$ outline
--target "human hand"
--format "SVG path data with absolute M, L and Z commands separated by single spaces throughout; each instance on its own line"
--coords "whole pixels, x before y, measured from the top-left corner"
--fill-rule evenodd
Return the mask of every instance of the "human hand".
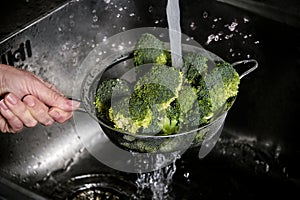
M 40 123 L 47 126 L 52 125 L 55 121 L 60 123 L 64 122 L 72 117 L 72 112 L 79 107 L 79 102 L 73 101 L 66 98 L 52 85 L 44 81 L 32 73 L 6 65 L 0 65 L 0 95 L 4 96 L 0 103 L 0 132 L 9 132 L 13 133 L 21 131 L 25 127 L 33 127 Z

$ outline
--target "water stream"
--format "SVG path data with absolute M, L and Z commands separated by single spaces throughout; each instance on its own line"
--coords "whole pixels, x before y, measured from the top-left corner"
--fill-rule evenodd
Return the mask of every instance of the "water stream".
M 166 8 L 168 25 L 169 30 L 170 44 L 172 63 L 173 66 L 178 68 L 182 66 L 182 57 L 181 38 L 181 34 L 180 19 L 180 15 L 179 0 L 169 0 L 167 4 L 167 10 Z
M 152 200 L 157 200 L 168 199 L 172 198 L 169 195 L 171 188 L 170 188 L 172 181 L 173 176 L 176 171 L 176 167 L 175 162 L 180 156 L 178 155 L 171 164 L 163 168 L 159 168 L 154 171 L 146 173 L 138 173 L 136 182 L 137 186 L 137 194 L 140 199 L 144 199 L 148 196 L 152 196 Z M 180 19 L 180 15 L 179 0 L 169 0 L 167 4 L 167 9 L 166 7 L 168 25 L 169 31 L 170 45 L 172 64 L 174 67 L 178 68 L 182 67 L 183 62 L 182 59 L 181 34 Z M 162 155 L 157 155 L 164 159 Z M 148 193 L 152 193 L 149 195 Z
M 172 199 L 170 196 L 170 191 L 172 190 L 171 186 L 173 177 L 176 171 L 176 160 L 180 158 L 179 154 L 171 164 L 163 168 L 160 168 L 154 171 L 145 173 L 139 173 L 137 174 L 137 178 L 135 182 L 137 186 L 137 195 L 138 199 L 149 199 L 149 196 L 151 196 L 153 200 Z M 159 156 L 163 159 L 164 159 L 162 155 L 156 155 Z

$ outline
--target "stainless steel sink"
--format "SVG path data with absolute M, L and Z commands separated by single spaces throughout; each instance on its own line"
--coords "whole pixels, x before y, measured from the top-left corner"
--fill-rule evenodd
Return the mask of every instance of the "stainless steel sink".
M 229 199 L 253 199 L 261 197 L 272 197 L 296 195 L 300 187 L 299 165 L 296 160 L 300 159 L 299 138 L 296 125 L 300 109 L 296 95 L 300 88 L 299 79 L 299 38 L 290 39 L 289 35 L 295 36 L 300 30 L 218 2 L 212 1 L 182 1 L 182 31 L 211 51 L 230 62 L 247 58 L 256 58 L 259 63 L 259 70 L 243 80 L 237 100 L 228 115 L 220 139 L 211 153 L 203 159 L 198 159 L 198 149 L 190 149 L 176 162 L 177 170 L 173 178 L 171 193 L 172 199 L 193 199 L 197 198 L 210 199 L 221 197 Z M 72 199 L 80 196 L 79 192 L 94 187 L 99 189 L 97 194 L 126 199 L 137 195 L 136 174 L 116 170 L 99 161 L 91 152 L 88 143 L 102 149 L 92 142 L 100 135 L 98 125 L 86 113 L 76 112 L 74 118 L 64 124 L 56 124 L 50 127 L 38 126 L 14 135 L 0 133 L 0 199 Z M 166 27 L 165 10 L 166 2 L 155 0 L 150 1 L 94 0 L 72 0 L 34 21 L 23 29 L 19 30 L 0 42 L 1 63 L 7 63 L 34 72 L 53 84 L 66 95 L 79 98 L 80 86 L 84 76 L 77 76 L 78 68 L 89 52 L 100 43 L 113 35 L 126 30 L 141 27 Z M 109 142 L 103 136 L 103 144 Z M 285 30 L 284 36 L 280 30 Z

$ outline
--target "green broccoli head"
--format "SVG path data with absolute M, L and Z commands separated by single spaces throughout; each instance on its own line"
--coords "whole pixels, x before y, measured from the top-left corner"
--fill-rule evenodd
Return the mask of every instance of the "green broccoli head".
M 232 99 L 233 99 L 237 96 L 240 82 L 240 78 L 239 75 L 233 67 L 232 65 L 227 62 L 221 62 L 216 64 L 216 70 L 221 74 L 225 90 L 226 99 L 229 104 L 230 107 L 233 102 Z
M 180 70 L 170 67 L 163 65 L 153 65 L 151 69 L 138 79 L 133 92 L 130 99 L 129 105 L 131 114 L 134 120 L 144 120 L 150 110 L 152 115 L 152 119 L 148 127 L 144 127 L 143 133 L 150 133 L 152 130 L 152 134 L 160 132 L 170 132 L 176 128 L 168 128 L 171 124 L 172 126 L 177 123 L 178 119 L 174 120 L 170 117 L 171 112 L 173 107 L 172 102 L 177 98 L 182 85 L 183 79 L 183 74 Z
M 142 76 L 138 78 L 138 80 L 135 86 L 135 91 L 139 96 L 144 98 L 145 103 L 150 105 L 157 104 L 161 104 L 162 108 L 163 109 L 167 108 L 171 102 L 176 99 L 181 88 L 183 81 L 183 74 L 180 70 L 164 65 L 153 65 L 150 70 Z M 148 71 L 148 66 L 147 69 Z
M 164 126 L 165 120 L 167 117 L 167 115 L 166 110 L 161 110 L 159 106 L 160 105 L 152 105 L 150 109 L 151 111 L 151 121 L 148 127 L 143 127 L 141 130 L 141 134 L 148 135 L 159 135 L 162 131 Z
M 170 66 L 165 65 L 171 60 L 169 53 L 164 48 L 164 43 L 151 34 L 143 34 L 139 40 L 134 51 L 134 64 L 139 67 L 135 68 L 137 73 L 135 84 L 132 89 L 127 82 L 119 79 L 113 79 L 101 82 L 98 89 L 95 102 L 95 106 L 100 116 L 108 119 L 112 122 L 114 127 L 132 134 L 157 135 L 168 135 L 186 131 L 190 131 L 209 123 L 216 117 L 219 112 L 229 109 L 237 96 L 240 79 L 238 74 L 232 66 L 226 62 L 218 62 L 213 69 L 208 70 L 208 59 L 201 54 L 192 52 L 185 55 L 183 59 L 184 63 L 183 70 Z
M 131 89 L 129 85 L 125 80 L 119 79 L 111 79 L 101 82 L 101 83 L 98 87 L 96 93 L 95 100 L 94 104 L 97 112 L 98 117 L 102 118 L 103 119 L 108 119 L 108 111 L 111 106 L 111 102 L 113 97 L 115 97 L 122 96 L 130 94 Z
M 217 113 L 227 109 L 231 106 L 238 92 L 238 88 L 240 81 L 239 76 L 235 69 L 228 63 L 224 62 L 221 63 L 217 63 L 216 67 L 199 82 L 199 86 L 197 88 L 198 101 L 200 108 L 201 113 L 203 114 L 202 123 L 208 123 L 211 118 Z
M 149 63 L 153 63 L 170 65 L 171 56 L 169 52 L 166 49 L 163 42 L 158 39 L 153 35 L 148 33 L 144 33 L 146 34 L 142 34 L 137 43 L 134 50 L 134 62 L 135 66 L 137 66 Z
M 198 85 L 198 84 L 201 79 L 207 72 L 208 67 L 207 63 L 208 59 L 202 55 L 198 53 L 192 52 L 190 52 L 183 57 L 183 61 L 184 63 L 183 67 L 185 70 L 185 75 L 189 83 L 194 86 L 194 85 Z
M 109 116 L 110 120 L 114 123 L 114 127 L 123 131 L 130 132 L 128 133 L 134 134 L 138 133 L 139 129 L 142 127 L 148 127 L 150 123 L 152 118 L 152 114 L 150 109 L 145 110 L 145 114 L 142 119 L 137 119 L 133 117 L 130 111 L 131 110 L 129 100 L 130 102 L 130 96 L 125 96 L 120 98 L 113 101 L 111 106 L 109 110 Z

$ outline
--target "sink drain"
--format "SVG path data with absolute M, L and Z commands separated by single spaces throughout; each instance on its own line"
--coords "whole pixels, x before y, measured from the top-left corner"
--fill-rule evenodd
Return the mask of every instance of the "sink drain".
M 56 190 L 58 194 L 54 197 L 60 196 L 65 198 L 62 199 L 69 200 L 118 200 L 131 199 L 135 199 L 135 194 L 137 190 L 135 184 L 124 177 L 120 175 L 116 174 L 88 174 L 84 175 L 78 176 L 72 178 L 64 184 L 60 185 L 60 189 Z
M 107 188 L 88 188 L 90 189 L 86 189 L 80 190 L 76 192 L 69 198 L 67 199 L 74 200 L 114 200 L 121 200 L 126 198 L 126 196 L 114 190 Z

